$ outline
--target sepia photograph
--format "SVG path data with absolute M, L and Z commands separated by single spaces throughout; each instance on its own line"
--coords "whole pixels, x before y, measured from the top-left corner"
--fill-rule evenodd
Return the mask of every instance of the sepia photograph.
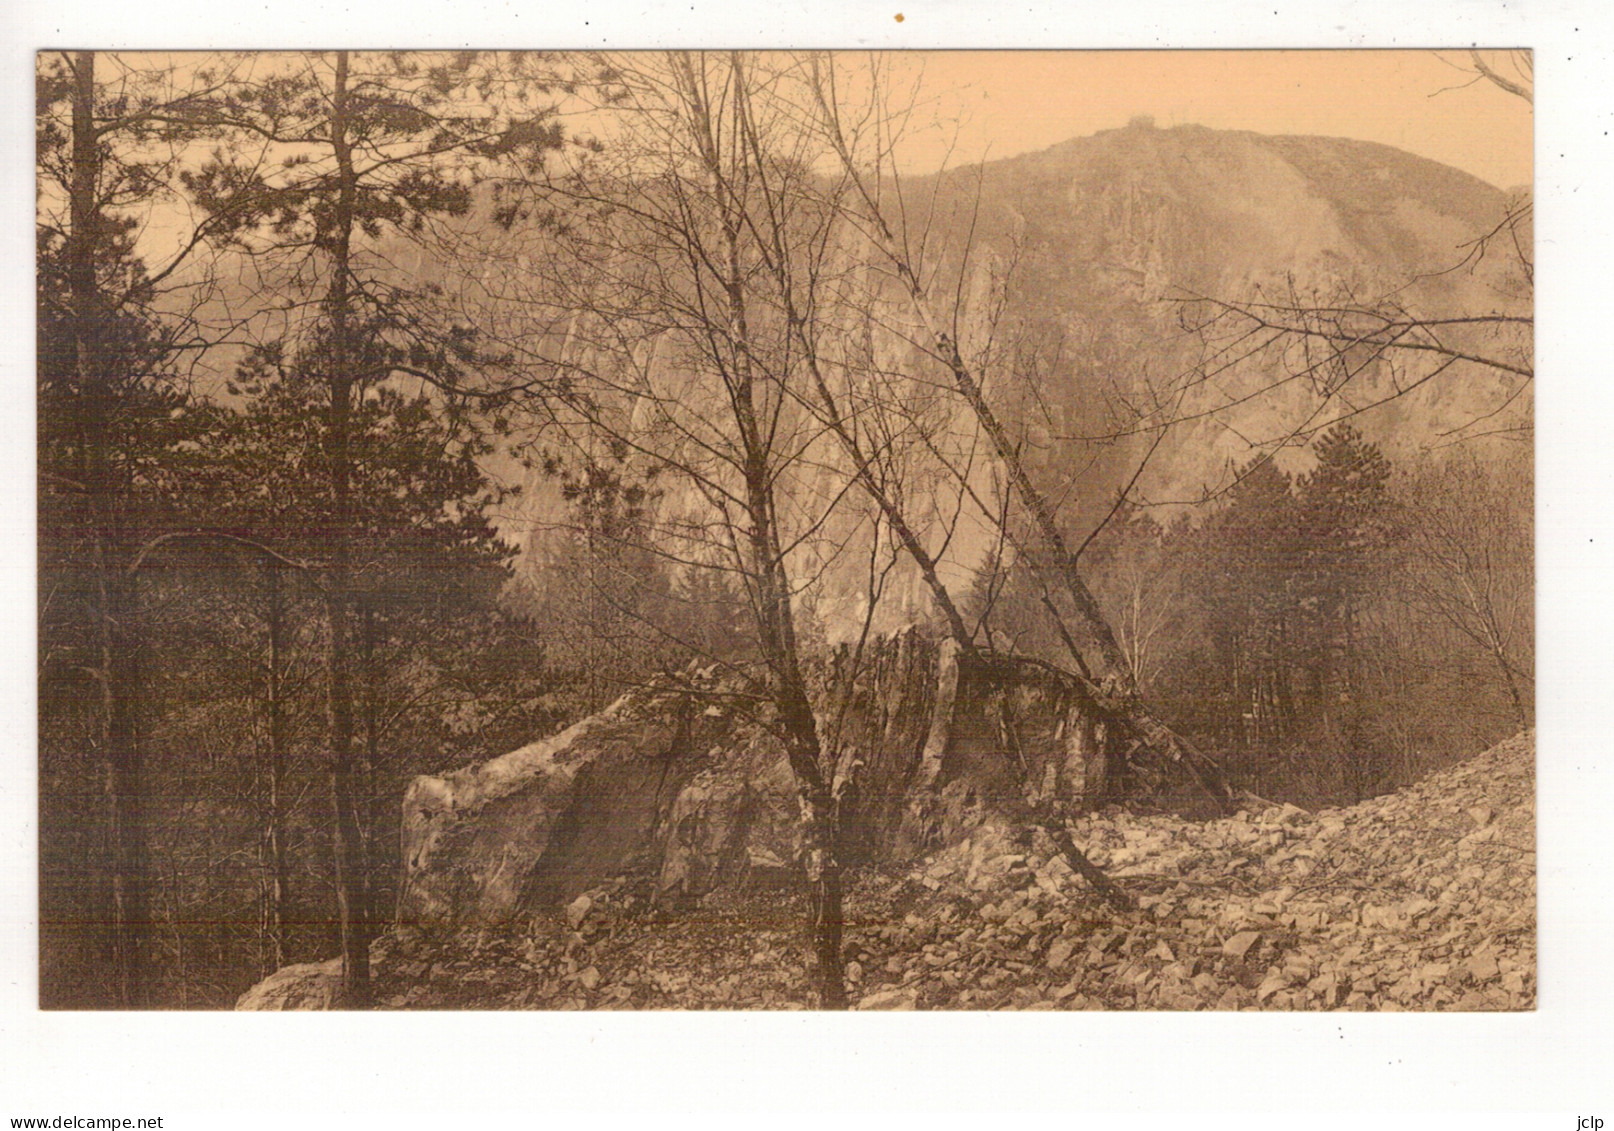
M 1533 53 L 1471 48 L 1337 51 L 39 51 L 36 57 L 38 1007 L 44 1010 L 1532 1011 L 1537 1007 Z

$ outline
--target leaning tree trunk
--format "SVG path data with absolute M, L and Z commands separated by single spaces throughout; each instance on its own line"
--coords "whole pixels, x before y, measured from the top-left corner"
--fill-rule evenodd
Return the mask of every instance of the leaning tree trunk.
M 1080 675 L 1091 684 L 1091 693 L 1100 712 L 1125 724 L 1147 746 L 1182 765 L 1215 801 L 1227 808 L 1234 802 L 1233 794 L 1216 763 L 1153 715 L 1144 703 L 1132 678 L 1132 670 L 1060 530 L 1051 503 L 1032 481 L 1008 433 L 988 403 L 954 340 L 939 330 L 933 333 L 937 349 L 953 376 L 954 384 L 991 440 L 1015 490 L 1031 514 L 1048 559 L 1048 566 L 1067 592 L 1076 615 L 1075 633 L 1063 637 Z M 912 297 L 929 327 L 930 322 L 915 281 Z
M 1512 706 L 1515 717 L 1521 729 L 1529 727 L 1529 716 L 1524 696 L 1521 691 L 1514 666 L 1507 654 L 1504 636 L 1497 620 L 1494 608 L 1487 599 L 1482 619 L 1486 647 L 1501 676 Z
M 1076 616 L 1074 634 L 1062 633 L 1079 675 L 1091 685 L 1091 694 L 1102 713 L 1125 724 L 1143 744 L 1183 766 L 1215 801 L 1229 809 L 1236 799 L 1216 763 L 1154 716 L 1143 702 L 1132 679 L 1131 668 L 1097 602 L 1081 576 L 1076 560 L 1059 530 L 1052 504 L 1032 481 L 1007 430 L 987 402 L 975 374 L 964 359 L 957 344 L 931 312 L 925 291 L 839 132 L 838 119 L 819 86 L 820 105 L 842 166 L 865 204 L 869 226 L 906 293 L 934 353 L 948 369 L 954 385 L 989 438 L 1014 490 L 1032 516 L 1046 559 L 1044 563 L 1068 594 Z

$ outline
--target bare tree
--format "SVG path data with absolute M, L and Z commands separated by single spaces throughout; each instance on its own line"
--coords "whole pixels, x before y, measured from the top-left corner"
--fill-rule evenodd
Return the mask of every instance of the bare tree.
M 1233 795 L 1213 761 L 1154 716 L 1142 702 L 1130 664 L 1082 574 L 1077 554 L 1061 527 L 1055 502 L 1035 481 L 1007 424 L 986 395 L 978 365 L 967 358 L 960 329 L 964 321 L 962 285 L 955 288 L 948 309 L 938 309 L 929 282 L 936 268 L 924 260 L 925 241 L 910 239 L 901 218 L 906 216 L 898 178 L 893 176 L 891 121 L 879 113 L 848 115 L 833 60 L 815 55 L 806 62 L 811 72 L 813 127 L 823 136 L 848 184 L 849 211 L 880 254 L 891 277 L 911 308 L 923 352 L 940 365 L 965 409 L 984 434 L 1013 495 L 1022 505 L 1031 534 L 1031 566 L 1046 576 L 1068 604 L 1065 618 L 1050 599 L 1049 612 L 1058 617 L 1073 671 L 1069 673 L 1098 711 L 1126 726 L 1140 745 L 1186 768 L 1220 803 L 1231 804 Z
M 1458 448 L 1443 464 L 1429 469 L 1402 486 L 1408 512 L 1409 602 L 1415 610 L 1471 641 L 1494 669 L 1519 727 L 1529 727 L 1533 718 L 1531 647 L 1533 584 L 1529 514 L 1530 471 L 1527 460 L 1517 458 L 1482 467 L 1471 451 Z
M 783 745 L 799 795 L 814 990 L 822 1008 L 843 1008 L 841 807 L 856 767 L 827 740 L 806 679 L 798 604 L 807 586 L 849 545 L 842 524 L 862 521 L 843 514 L 849 486 L 823 459 L 822 425 L 802 407 L 811 393 L 792 310 L 824 297 L 837 212 L 821 198 L 803 136 L 775 94 L 800 76 L 768 60 L 734 53 L 606 60 L 602 77 L 617 125 L 607 150 L 582 154 L 570 175 L 553 178 L 543 190 L 568 202 L 568 230 L 542 280 L 548 294 L 527 296 L 529 313 L 553 326 L 528 347 L 568 390 L 539 405 L 560 442 L 584 453 L 596 442 L 614 446 L 630 462 L 680 484 L 655 515 L 658 551 L 679 571 L 718 571 L 735 579 L 745 595 L 762 669 L 753 692 L 763 719 Z M 877 553 L 869 565 L 875 589 L 883 572 Z

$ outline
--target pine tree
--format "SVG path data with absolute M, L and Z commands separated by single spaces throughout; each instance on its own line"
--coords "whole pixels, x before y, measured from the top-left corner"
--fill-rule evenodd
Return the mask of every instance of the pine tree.
M 223 152 L 186 178 L 190 191 L 209 216 L 228 217 L 228 242 L 259 280 L 264 308 L 308 315 L 273 338 L 298 359 L 319 412 L 317 461 L 323 473 L 322 512 L 298 517 L 317 537 L 327 617 L 327 756 L 336 826 L 335 870 L 347 1001 L 356 1007 L 369 1002 L 369 942 L 376 911 L 366 901 L 365 803 L 361 795 L 366 754 L 358 716 L 367 616 L 355 580 L 370 511 L 358 470 L 370 401 L 390 382 L 411 377 L 439 390 L 451 407 L 471 396 L 499 399 L 484 379 L 497 368 L 442 287 L 400 275 L 395 263 L 401 251 L 452 237 L 451 221 L 471 212 L 478 184 L 493 168 L 512 163 L 534 170 L 561 136 L 548 106 L 538 102 L 547 90 L 527 58 L 340 53 L 275 58 L 278 70 L 224 101 L 223 118 L 267 141 L 285 156 L 274 167 L 255 163 L 239 152 Z
M 1223 692 L 1221 712 L 1247 752 L 1283 743 L 1295 722 L 1295 689 L 1292 682 L 1298 627 L 1296 623 L 1296 575 L 1299 553 L 1292 479 L 1270 459 L 1256 458 L 1239 470 L 1224 508 L 1209 521 L 1200 535 L 1207 547 L 1197 586 Z
M 183 234 L 178 251 L 153 270 L 138 257 L 133 236 L 156 203 L 173 190 L 182 151 L 196 136 L 195 116 L 231 80 L 228 69 L 194 64 L 188 83 L 177 83 L 173 69 L 141 69 L 84 50 L 70 55 L 41 54 L 36 75 L 36 125 L 39 175 L 38 304 L 42 722 L 59 714 L 64 673 L 87 674 L 94 703 L 83 739 L 104 773 L 102 835 L 106 881 L 99 920 L 107 926 L 113 1000 L 128 1008 L 146 1003 L 149 933 L 147 840 L 139 717 L 141 610 L 135 575 L 141 548 L 170 525 L 183 469 L 194 457 L 197 416 L 180 379 L 177 360 L 211 341 L 194 315 L 205 274 L 191 269 L 202 229 Z
M 1329 428 L 1313 445 L 1318 464 L 1297 482 L 1298 522 L 1302 545 L 1300 568 L 1301 607 L 1311 648 L 1305 659 L 1314 696 L 1351 694 L 1356 681 L 1355 668 L 1360 659 L 1360 616 L 1365 602 L 1384 578 L 1387 553 L 1396 539 L 1389 490 L 1391 463 L 1347 421 Z

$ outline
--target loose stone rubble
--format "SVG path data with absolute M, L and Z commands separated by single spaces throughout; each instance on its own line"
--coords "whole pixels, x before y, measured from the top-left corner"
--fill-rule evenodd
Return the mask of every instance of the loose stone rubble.
M 1138 901 L 1135 911 L 1112 911 L 1073 873 L 1044 831 L 990 821 L 906 873 L 858 876 L 847 898 L 847 980 L 857 1009 L 1518 1010 L 1535 1007 L 1534 735 L 1528 732 L 1399 793 L 1313 814 L 1286 805 L 1203 823 L 1109 809 L 1070 821 L 1073 839 Z M 394 932 L 377 945 L 379 1003 L 389 1008 L 801 1008 L 805 999 L 799 905 L 793 889 L 717 894 L 685 914 L 659 910 L 625 881 L 593 889 L 526 931 Z M 281 986 L 278 1001 L 300 1000 Z
M 1532 1009 L 1535 995 L 1535 893 L 1533 735 L 1523 735 L 1404 791 L 1345 809 L 1308 814 L 1290 805 L 1202 824 L 1112 810 L 1072 822 L 1073 837 L 1112 877 L 1139 896 L 1137 912 L 1111 913 L 1083 890 L 1040 831 L 1031 837 L 993 826 L 935 858 L 899 886 L 915 881 L 931 895 L 901 922 L 879 930 L 882 941 L 918 947 L 915 958 L 890 957 L 880 968 L 895 982 L 919 988 L 919 1007 L 1450 1010 Z

